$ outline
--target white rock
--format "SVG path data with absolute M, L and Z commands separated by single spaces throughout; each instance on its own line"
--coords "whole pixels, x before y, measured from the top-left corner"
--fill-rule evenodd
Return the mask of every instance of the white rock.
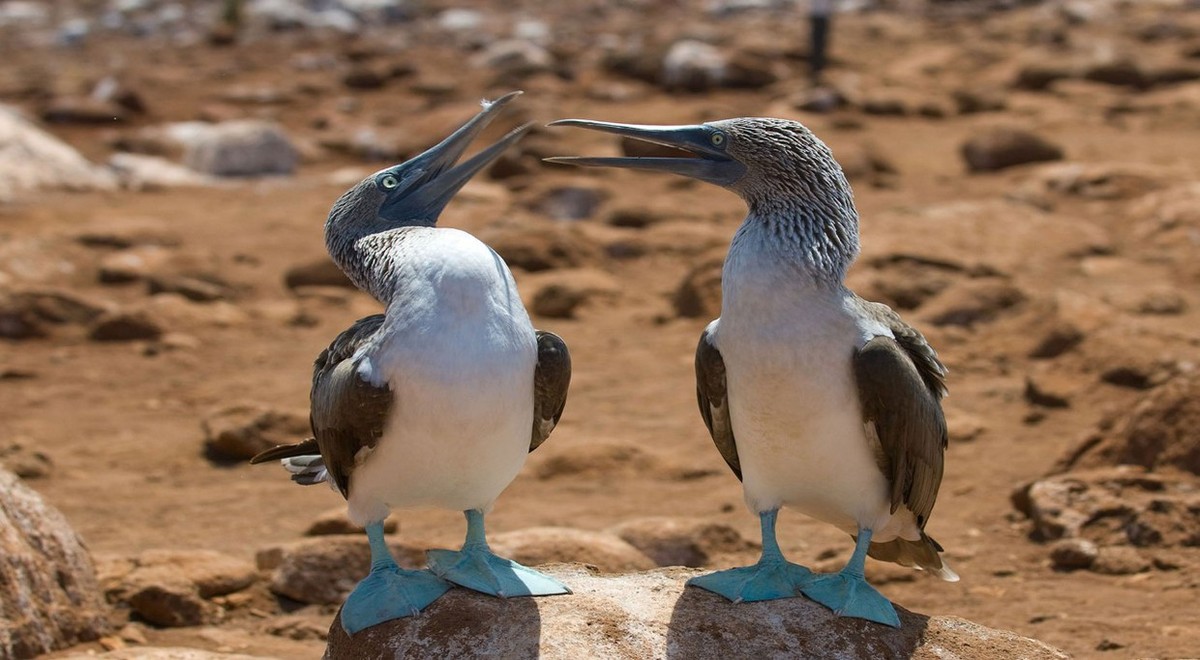
M 117 179 L 112 173 L 90 162 L 70 146 L 40 128 L 9 106 L 0 105 L 0 202 L 10 199 L 21 192 L 39 189 L 64 189 L 76 191 L 109 190 L 117 188 Z

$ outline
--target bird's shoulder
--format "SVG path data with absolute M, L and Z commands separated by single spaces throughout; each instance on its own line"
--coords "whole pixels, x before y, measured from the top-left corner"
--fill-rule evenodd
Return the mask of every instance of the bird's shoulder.
M 913 362 L 922 380 L 929 389 L 940 397 L 946 393 L 945 378 L 948 371 L 936 352 L 921 332 L 903 320 L 900 315 L 885 304 L 866 300 L 852 293 L 850 303 L 869 324 L 883 330 L 882 336 L 890 335 Z

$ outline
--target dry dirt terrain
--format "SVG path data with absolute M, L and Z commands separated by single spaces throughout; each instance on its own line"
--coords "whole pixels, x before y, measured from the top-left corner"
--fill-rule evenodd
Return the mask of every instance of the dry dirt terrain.
M 734 12 L 735 2 L 519 2 L 504 13 L 490 2 L 400 2 L 394 22 L 344 30 L 270 26 L 254 13 L 222 25 L 214 3 L 187 2 L 188 22 L 57 35 L 52 28 L 106 3 L 59 3 L 40 31 L 11 25 L 0 36 L 0 102 L 20 109 L 96 164 L 124 151 L 183 158 L 161 128 L 177 122 L 268 119 L 280 126 L 301 159 L 291 174 L 90 190 L 16 191 L 0 210 L 0 460 L 66 515 L 98 561 L 102 584 L 123 560 L 151 550 L 212 550 L 249 563 L 263 547 L 293 542 L 342 499 L 330 489 L 295 487 L 276 466 L 251 466 L 235 451 L 205 443 L 216 427 L 239 424 L 238 405 L 275 412 L 261 424 L 275 442 L 302 438 L 312 360 L 335 334 L 379 306 L 323 269 L 322 224 L 332 202 L 358 178 L 427 147 L 478 110 L 478 100 L 518 88 L 526 92 L 483 138 L 492 140 L 519 122 L 574 117 L 672 125 L 752 114 L 801 120 L 828 143 L 851 177 L 861 218 L 863 253 L 848 282 L 864 296 L 891 304 L 926 334 L 950 369 L 947 410 L 951 431 L 944 481 L 928 529 L 963 580 L 952 584 L 893 567 L 870 567 L 884 595 L 914 612 L 954 615 L 1042 640 L 1083 658 L 1200 656 L 1200 476 L 1196 374 L 1200 334 L 1200 11 L 1184 2 L 1032 2 L 1004 11 L 982 2 L 922 3 L 837 16 L 825 92 L 810 91 L 804 14 L 784 2 Z M 738 566 L 757 557 L 757 524 L 695 411 L 692 357 L 700 331 L 718 312 L 720 258 L 745 209 L 732 193 L 662 175 L 578 170 L 541 163 L 549 155 L 617 155 L 624 147 L 609 135 L 538 127 L 508 157 L 463 190 L 441 221 L 477 234 L 509 260 L 537 326 L 561 334 L 571 347 L 575 375 L 563 422 L 499 500 L 488 521 L 493 534 L 549 526 L 601 531 L 633 519 L 660 516 L 724 524 L 751 541 L 703 557 L 704 567 Z M 277 657 L 317 657 L 337 605 L 305 604 L 273 594 L 262 580 L 245 590 L 211 600 L 199 626 L 148 623 L 113 591 L 115 634 L 107 645 L 185 646 Z M 1133 513 L 1064 526 L 1031 522 L 1028 483 L 1067 469 L 1092 493 L 1117 477 L 1089 477 L 1123 462 L 1175 495 L 1132 533 Z M 851 540 L 824 525 L 785 510 L 779 524 L 781 548 L 796 562 L 833 571 L 850 555 Z M 457 547 L 464 529 L 458 512 L 400 512 L 400 541 L 422 547 Z M 682 38 L 710 45 L 726 66 L 663 64 Z M 28 292 L 53 292 L 66 307 L 104 310 L 54 319 L 32 308 Z M 1171 443 L 1131 454 L 1120 445 L 1145 427 Z M 513 39 L 526 49 L 505 58 L 495 44 Z M 973 140 L 976 168 L 969 167 L 962 148 Z M 93 94 L 108 79 L 117 94 Z

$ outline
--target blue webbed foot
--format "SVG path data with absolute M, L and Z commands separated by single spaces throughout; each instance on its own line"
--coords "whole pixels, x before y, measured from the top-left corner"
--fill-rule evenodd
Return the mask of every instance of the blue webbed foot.
M 570 594 L 570 590 L 558 580 L 492 553 L 486 541 L 484 525 L 484 514 L 479 510 L 464 511 L 468 524 L 466 540 L 461 551 L 439 550 L 427 551 L 427 560 L 431 570 L 437 575 L 455 584 L 486 594 L 504 598 L 510 597 Z
M 343 605 L 341 615 L 342 626 L 350 634 L 386 621 L 415 615 L 436 600 L 453 586 L 427 570 L 407 570 L 396 568 L 374 570 L 356 586 Z
M 688 585 L 699 587 L 719 594 L 734 602 L 753 602 L 800 596 L 799 589 L 809 580 L 812 574 L 806 567 L 786 561 L 776 541 L 775 527 L 778 510 L 773 509 L 760 513 L 763 550 L 761 557 L 755 565 L 731 569 L 697 577 L 688 581 Z
M 811 599 L 828 607 L 838 615 L 864 619 L 899 628 L 900 620 L 891 602 L 866 582 L 864 577 L 852 573 L 840 572 L 841 573 L 814 576 L 802 589 L 804 595 Z
M 556 579 L 494 554 L 485 546 L 479 547 L 466 546 L 462 551 L 432 550 L 427 552 L 428 563 L 435 574 L 455 584 L 486 594 L 505 598 L 509 597 L 569 594 L 570 590 Z
M 806 568 L 779 558 L 769 558 L 751 566 L 730 569 L 692 578 L 687 584 L 705 589 L 721 595 L 734 602 L 751 602 L 796 597 L 800 595 L 800 589 L 811 577 L 812 573 Z

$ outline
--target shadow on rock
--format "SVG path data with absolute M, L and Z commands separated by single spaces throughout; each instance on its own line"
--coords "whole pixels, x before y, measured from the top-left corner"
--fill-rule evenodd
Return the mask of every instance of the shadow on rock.
M 802 597 L 761 602 L 734 604 L 717 595 L 695 587 L 688 587 L 680 594 L 672 613 L 667 634 L 667 657 L 679 659 L 738 657 L 772 658 L 793 657 L 816 658 L 911 658 L 925 640 L 929 618 L 897 607 L 902 627 L 897 629 L 864 620 L 837 616 L 821 605 Z
M 501 599 L 482 595 L 464 588 L 454 588 L 417 616 L 389 621 L 361 631 L 353 636 L 347 634 L 340 624 L 340 609 L 330 628 L 325 658 L 329 660 L 347 660 L 367 658 L 407 659 L 412 658 L 466 658 L 489 657 L 538 658 L 541 641 L 541 618 L 536 601 L 530 598 Z

